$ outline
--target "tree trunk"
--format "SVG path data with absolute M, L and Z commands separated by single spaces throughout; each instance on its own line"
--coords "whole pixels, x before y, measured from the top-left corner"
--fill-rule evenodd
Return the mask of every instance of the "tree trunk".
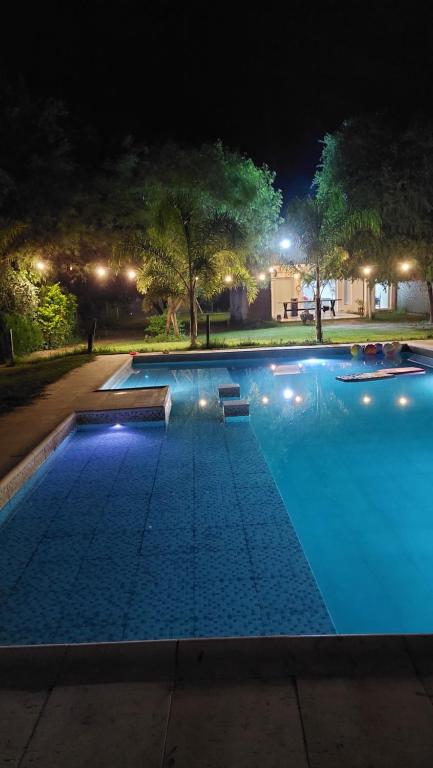
M 316 339 L 317 343 L 322 344 L 323 342 L 322 323 L 321 308 L 320 275 L 320 268 L 318 264 L 316 264 Z
M 433 324 L 433 286 L 432 281 L 428 280 L 426 281 L 428 296 L 429 301 L 430 323 Z

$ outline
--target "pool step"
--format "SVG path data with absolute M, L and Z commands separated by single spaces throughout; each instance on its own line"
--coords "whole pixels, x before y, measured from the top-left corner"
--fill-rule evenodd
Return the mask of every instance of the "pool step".
M 229 384 L 223 384 L 218 386 L 218 394 L 220 399 L 225 398 L 231 397 L 240 398 L 240 385 L 231 383 Z
M 222 400 L 221 403 L 223 411 L 223 415 L 225 419 L 230 417 L 249 416 L 249 400 L 239 398 L 239 399 Z

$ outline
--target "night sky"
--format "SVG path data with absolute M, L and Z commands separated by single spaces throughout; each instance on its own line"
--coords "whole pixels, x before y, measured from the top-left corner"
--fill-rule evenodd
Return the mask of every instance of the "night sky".
M 9 81 L 21 80 L 32 92 L 64 99 L 74 117 L 94 126 L 104 142 L 129 134 L 148 144 L 170 138 L 186 143 L 220 138 L 230 147 L 249 153 L 257 163 L 265 162 L 278 173 L 277 181 L 287 195 L 307 191 L 320 153 L 320 140 L 324 133 L 336 129 L 343 119 L 362 112 L 388 112 L 402 122 L 413 112 L 433 112 L 433 47 L 427 2 L 325 0 L 319 3 L 286 0 L 285 4 L 242 2 L 189 3 L 171 2 L 69 2 L 49 3 L 41 1 L 28 8 L 17 4 L 4 13 L 0 66 Z

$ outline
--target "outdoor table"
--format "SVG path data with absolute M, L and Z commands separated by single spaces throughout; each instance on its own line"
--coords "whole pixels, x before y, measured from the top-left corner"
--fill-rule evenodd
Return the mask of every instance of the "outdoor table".
M 332 314 L 335 318 L 335 303 L 340 299 L 332 298 L 327 299 L 325 298 L 321 298 L 321 306 L 322 312 L 327 311 L 328 308 L 330 308 Z M 297 304 L 297 308 L 298 310 L 301 306 L 305 309 L 314 310 L 316 309 L 315 298 L 310 300 L 298 301 Z M 291 301 L 282 302 L 284 312 L 283 317 L 284 319 L 288 319 L 288 314 L 291 309 Z M 324 306 L 328 301 L 330 306 L 325 308 Z M 292 315 L 297 317 L 298 312 L 296 310 L 296 315 Z

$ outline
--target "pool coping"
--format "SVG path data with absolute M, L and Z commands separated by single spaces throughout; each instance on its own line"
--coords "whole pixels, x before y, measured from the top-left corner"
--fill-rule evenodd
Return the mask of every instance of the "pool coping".
M 292 636 L 215 638 L 51 645 L 17 646 L 0 646 L 0 689 L 14 689 L 37 690 L 60 686 L 140 681 L 191 682 L 214 680 L 280 679 L 299 675 L 334 677 L 393 676 L 409 666 L 416 670 L 421 664 L 433 674 L 433 635 L 336 635 L 330 636 Z

